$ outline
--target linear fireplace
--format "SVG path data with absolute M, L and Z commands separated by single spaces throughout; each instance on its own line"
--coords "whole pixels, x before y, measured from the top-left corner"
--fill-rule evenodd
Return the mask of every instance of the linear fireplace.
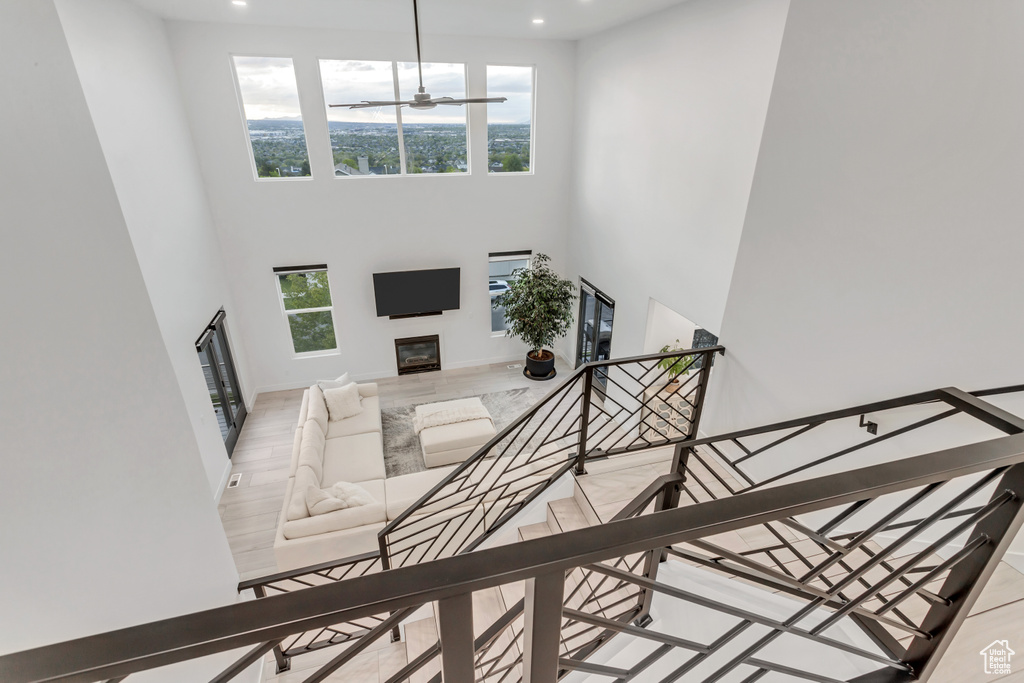
M 418 337 L 397 339 L 395 340 L 398 375 L 441 370 L 439 347 L 439 335 Z

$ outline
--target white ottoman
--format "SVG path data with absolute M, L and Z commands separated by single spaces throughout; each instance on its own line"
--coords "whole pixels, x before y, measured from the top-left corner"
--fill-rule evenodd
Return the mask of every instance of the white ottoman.
M 468 421 L 422 429 L 419 434 L 424 461 L 427 467 L 435 467 L 463 462 L 496 435 L 496 431 L 490 419 L 477 419 Z M 474 397 L 440 404 L 427 404 L 416 407 L 417 416 L 429 411 L 440 405 L 452 406 L 463 405 L 475 405 L 483 407 L 479 398 Z

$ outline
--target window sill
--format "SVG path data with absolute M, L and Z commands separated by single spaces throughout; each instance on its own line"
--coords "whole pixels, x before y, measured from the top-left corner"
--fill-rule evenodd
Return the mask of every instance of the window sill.
M 296 360 L 303 359 L 337 356 L 341 355 L 339 349 L 332 349 L 334 350 L 318 351 L 314 352 L 294 353 L 293 354 L 292 358 Z

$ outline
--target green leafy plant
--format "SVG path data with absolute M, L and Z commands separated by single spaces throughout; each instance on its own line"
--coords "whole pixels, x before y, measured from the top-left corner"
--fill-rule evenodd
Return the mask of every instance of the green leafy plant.
M 530 347 L 530 355 L 539 359 L 544 346 L 553 346 L 554 342 L 566 334 L 572 323 L 573 303 L 577 297 L 574 283 L 559 276 L 547 263 L 551 260 L 547 255 L 539 253 L 532 259 L 532 268 L 517 268 L 508 282 L 509 290 L 494 298 L 492 306 L 496 308 L 503 307 L 508 325 L 506 336 L 518 337 Z
M 666 370 L 670 381 L 675 381 L 679 375 L 687 375 L 692 368 L 693 355 L 686 354 L 679 356 L 674 356 L 662 359 L 656 366 L 662 370 Z M 680 340 L 676 338 L 674 346 L 666 345 L 661 348 L 660 353 L 666 353 L 686 350 L 680 344 Z

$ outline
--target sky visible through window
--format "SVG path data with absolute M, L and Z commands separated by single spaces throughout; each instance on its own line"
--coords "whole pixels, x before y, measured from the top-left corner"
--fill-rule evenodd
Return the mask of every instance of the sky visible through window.
M 288 58 L 234 56 L 234 63 L 258 178 L 298 177 L 310 175 L 309 157 L 298 98 L 298 92 L 292 60 Z
M 432 110 L 418 111 L 403 106 L 400 117 L 395 106 L 360 109 L 332 108 L 328 106 L 327 116 L 336 176 L 392 175 L 402 172 L 399 136 L 399 126 L 404 140 L 407 173 L 460 173 L 468 171 L 466 110 L 464 106 L 439 106 Z M 350 60 L 320 60 L 320 70 L 326 104 L 358 103 L 364 101 L 394 101 L 396 72 L 399 87 L 398 100 L 413 100 L 419 82 L 416 63 L 375 62 Z M 431 95 L 464 98 L 466 90 L 465 65 L 459 64 L 423 63 L 423 77 L 425 88 Z
M 487 65 L 487 97 L 507 97 L 507 102 L 487 105 L 488 127 L 488 172 L 527 172 L 531 170 L 533 90 L 533 67 Z
M 468 173 L 468 106 L 438 106 L 430 111 L 385 106 L 362 109 L 326 108 L 335 177 L 411 174 Z M 312 175 L 292 58 L 235 56 L 234 63 L 258 178 L 300 177 Z M 488 105 L 488 172 L 531 172 L 534 67 L 512 66 L 487 66 L 487 95 L 508 97 L 505 103 Z M 376 101 L 411 100 L 417 91 L 418 78 L 416 62 L 349 60 L 319 60 L 319 66 L 325 104 L 337 104 Z M 466 69 L 465 64 L 423 63 L 424 88 L 434 97 L 467 98 Z

